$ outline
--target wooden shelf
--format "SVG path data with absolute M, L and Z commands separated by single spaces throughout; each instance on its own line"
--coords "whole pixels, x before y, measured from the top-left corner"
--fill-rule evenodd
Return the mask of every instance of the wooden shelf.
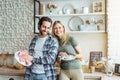
M 86 33 L 105 33 L 105 31 L 69 31 L 66 33 L 77 33 L 75 34 L 81 33 L 79 34 Z
M 88 16 L 95 15 L 93 16 L 98 15 L 105 15 L 105 13 L 90 13 L 86 14 L 80 13 L 82 14 L 59 14 L 61 15 L 57 14 L 53 14 L 49 15 L 51 14 L 43 15 L 35 15 L 35 17 L 37 17 L 48 16 L 51 17 L 58 17 L 71 16 Z

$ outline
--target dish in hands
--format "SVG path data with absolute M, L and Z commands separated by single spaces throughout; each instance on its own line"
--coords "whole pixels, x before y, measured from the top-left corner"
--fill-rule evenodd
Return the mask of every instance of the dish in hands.
M 68 55 L 70 56 L 65 56 L 61 57 L 61 60 L 67 61 L 74 60 L 76 58 L 72 55 Z
M 21 51 L 17 51 L 14 56 L 16 60 L 21 64 L 25 66 L 30 66 L 32 64 L 31 62 L 26 60 L 24 61 L 24 60 L 21 60 L 21 56 L 20 56 L 20 53 Z M 27 62 L 26 61 L 27 61 Z

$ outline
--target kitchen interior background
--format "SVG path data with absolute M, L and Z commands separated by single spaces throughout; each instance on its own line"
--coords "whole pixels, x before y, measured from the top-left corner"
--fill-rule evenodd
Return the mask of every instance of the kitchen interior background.
M 28 49 L 29 44 L 34 34 L 34 16 L 33 18 L 34 12 L 34 0 L 1 0 L 0 3 L 0 36 L 0 53 L 5 52 L 9 52 L 10 54 L 14 54 L 16 51 L 21 50 Z M 103 56 L 107 56 L 107 52 L 108 52 L 111 50 L 107 51 L 109 46 L 109 49 L 113 49 L 112 46 L 113 45 L 108 45 L 108 38 L 106 33 L 100 33 L 102 34 L 96 33 L 84 33 L 82 34 L 70 34 L 72 35 L 77 38 L 78 38 L 79 42 L 80 42 L 80 46 L 85 59 L 89 59 L 89 55 L 90 51 L 101 51 L 103 52 Z M 114 45 L 120 44 L 120 42 L 116 43 L 113 40 Z M 112 35 L 111 36 L 117 39 L 119 37 Z M 113 27 L 109 24 L 108 26 L 111 26 L 110 30 L 111 28 L 111 31 Z M 114 49 L 113 53 L 115 53 L 116 50 Z M 120 51 L 120 47 L 117 47 Z M 111 5 L 112 3 L 108 4 Z M 111 38 L 110 36 L 109 38 Z M 111 43 L 110 41 L 109 43 Z M 110 17 L 109 18 L 110 20 Z M 118 56 L 118 53 L 117 54 Z M 120 54 L 119 55 L 120 57 Z

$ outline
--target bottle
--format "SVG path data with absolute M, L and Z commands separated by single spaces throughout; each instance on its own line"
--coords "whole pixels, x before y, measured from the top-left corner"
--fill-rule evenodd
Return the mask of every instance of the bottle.
M 97 29 L 99 32 L 100 28 L 100 25 L 97 25 Z

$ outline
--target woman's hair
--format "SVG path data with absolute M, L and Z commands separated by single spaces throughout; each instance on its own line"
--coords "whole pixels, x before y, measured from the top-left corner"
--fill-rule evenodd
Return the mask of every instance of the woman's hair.
M 60 45 L 64 46 L 67 42 L 69 39 L 69 35 L 67 34 L 64 26 L 61 22 L 62 21 L 55 21 L 53 24 L 52 31 L 52 35 L 56 38 L 57 38 L 60 44 Z M 62 38 L 60 40 L 59 37 L 55 35 L 54 30 L 54 26 L 57 24 L 61 24 L 63 27 L 64 31 L 62 32 L 64 32 Z

